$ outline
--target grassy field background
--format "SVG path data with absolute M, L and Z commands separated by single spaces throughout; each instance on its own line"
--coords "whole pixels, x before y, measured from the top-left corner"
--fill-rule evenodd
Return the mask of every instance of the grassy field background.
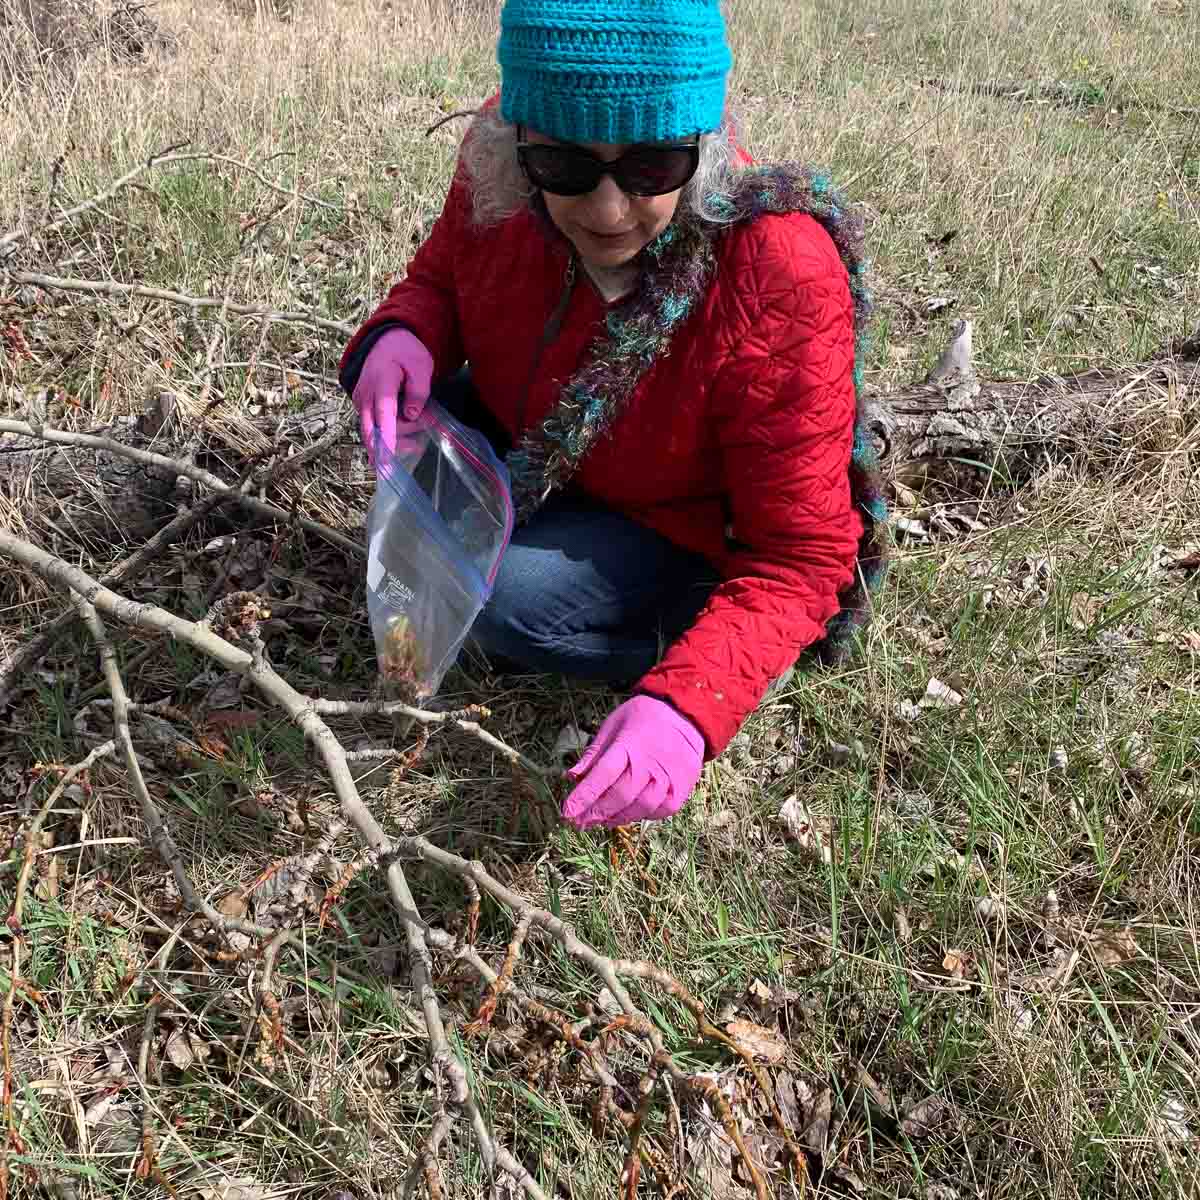
M 1199 548 L 1200 465 L 1194 437 L 1100 475 L 1068 462 L 971 510 L 974 529 L 903 545 L 865 658 L 846 669 L 805 678 L 755 717 L 679 818 L 644 835 L 644 874 L 611 860 L 606 840 L 542 827 L 516 803 L 509 776 L 476 744 L 445 737 L 404 777 L 364 771 L 362 787 L 381 821 L 482 858 L 516 889 L 567 917 L 606 954 L 654 958 L 711 1005 L 770 1027 L 787 1045 L 778 1070 L 815 1095 L 830 1089 L 833 1119 L 825 1174 L 809 1194 L 950 1197 L 1177 1197 L 1197 1192 L 1199 1031 L 1200 613 L 1196 572 L 1174 566 Z M 823 162 L 868 206 L 881 316 L 868 382 L 883 391 L 923 375 L 959 316 L 973 320 L 981 373 L 1020 377 L 1143 361 L 1200 320 L 1200 8 L 1194 3 L 736 0 L 734 103 L 754 154 Z M 135 40 L 115 21 L 37 66 L 22 35 L 1 51 L 0 232 L 86 197 L 156 150 L 177 142 L 253 164 L 275 187 L 231 164 L 193 163 L 155 172 L 41 243 L 28 262 L 70 264 L 63 272 L 316 310 L 353 325 L 379 300 L 437 213 L 462 125 L 427 126 L 495 90 L 495 4 L 295 0 L 289 8 L 161 0 Z M 218 966 L 168 968 L 172 997 L 154 1010 L 128 982 L 186 922 L 148 845 L 122 770 L 107 766 L 47 823 L 45 853 L 25 915 L 29 979 L 44 998 L 15 1005 L 15 1194 L 106 1197 L 164 1189 L 132 1178 L 143 1096 L 130 1077 L 150 1011 L 154 1068 L 148 1090 L 166 1179 L 185 1196 L 397 1196 L 432 1106 L 399 923 L 370 878 L 348 889 L 337 922 L 277 969 L 290 1043 L 280 1056 L 259 1041 L 247 976 Z M 4 339 L 0 413 L 93 427 L 168 388 L 227 432 L 279 387 L 292 407 L 334 392 L 339 343 L 296 328 L 228 321 L 214 371 L 205 371 L 212 323 L 169 306 L 9 287 L 0 275 Z M 333 801 L 292 729 L 263 720 L 204 762 L 154 763 L 153 788 L 203 890 L 219 898 L 307 844 L 293 803 L 328 813 Z M 446 1007 L 493 1121 L 552 1195 L 619 1196 L 621 1140 L 593 1138 L 577 1082 L 500 1036 L 474 1040 L 461 1031 L 479 997 L 442 964 Z M 11 838 L 48 781 L 29 786 L 33 763 L 76 762 L 87 750 L 73 719 L 100 676 L 81 636 L 62 643 L 0 733 L 0 825 Z M 360 594 L 331 563 L 291 550 L 284 566 L 308 584 L 308 625 L 287 640 L 285 665 L 298 686 L 360 696 L 372 685 L 373 657 Z M 495 731 L 545 762 L 566 721 L 593 730 L 612 697 L 555 681 L 493 677 L 470 662 L 450 682 L 454 697 L 490 703 Z M 193 704 L 214 681 L 188 649 L 174 645 L 130 673 L 138 697 Z M 560 953 L 542 944 L 529 949 L 518 976 L 575 1015 L 596 996 Z M 174 559 L 147 592 L 196 617 L 219 568 L 197 545 Z M 0 582 L 0 653 L 13 649 L 56 605 L 16 572 Z M 462 924 L 462 894 L 430 868 L 410 873 L 428 919 Z M 712 1138 L 689 1196 L 745 1196 Z M 485 1194 L 464 1142 L 449 1183 L 455 1196 Z M 486 909 L 480 947 L 498 964 L 510 926 Z M 779 812 L 795 795 L 818 835 L 789 836 Z M 689 1060 L 687 1025 L 670 1005 L 655 1009 Z M 293 805 L 269 811 L 250 801 L 269 782 Z M 935 1097 L 946 1120 L 895 1120 Z M 951 689 L 950 701 L 928 703 L 931 679 Z M 1195 388 L 1179 400 L 1195 429 Z M 6 910 L 14 873 L 0 873 Z

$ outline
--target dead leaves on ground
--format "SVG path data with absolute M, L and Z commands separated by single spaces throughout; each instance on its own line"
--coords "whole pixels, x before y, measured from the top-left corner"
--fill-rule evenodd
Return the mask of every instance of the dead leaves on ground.
M 777 821 L 786 839 L 821 862 L 829 865 L 833 860 L 832 833 L 830 817 L 816 818 L 797 795 L 793 794 L 781 807 L 777 816 Z
M 1053 996 L 1064 991 L 1083 963 L 1091 962 L 1101 972 L 1119 970 L 1138 960 L 1142 953 L 1133 930 L 1126 926 L 1114 928 L 1089 927 L 1082 919 L 1063 917 L 1057 895 L 1049 891 L 1036 917 L 1020 913 L 1004 901 L 991 897 L 979 897 L 973 906 L 980 923 L 991 931 L 992 949 L 947 948 L 940 962 L 947 985 L 964 989 L 985 986 L 996 990 L 1018 1033 L 1028 1034 L 1033 1027 L 1033 1014 L 1020 997 L 1031 995 Z M 1030 929 L 1023 939 L 1020 931 L 1022 923 Z
M 952 1133 L 960 1128 L 962 1121 L 961 1113 L 953 1102 L 941 1096 L 935 1095 L 910 1103 L 905 1109 L 899 1124 L 900 1131 L 909 1139 L 918 1140 L 938 1134 Z
M 753 1058 L 771 1065 L 779 1065 L 785 1060 L 788 1054 L 787 1044 L 779 1034 L 762 1026 L 746 1020 L 734 1020 L 726 1024 L 725 1031 L 747 1051 Z
M 798 1027 L 790 1023 L 782 1029 L 775 1022 L 793 1007 L 793 1020 L 808 1021 L 802 996 L 753 978 L 742 994 L 739 1005 L 727 1007 L 725 1017 L 739 1008 L 756 1013 L 765 1024 L 736 1016 L 723 1021 L 724 1031 L 763 1067 L 783 1129 L 770 1118 L 770 1106 L 741 1067 L 734 1065 L 706 1074 L 737 1116 L 749 1154 L 775 1194 L 780 1194 L 788 1164 L 787 1141 L 789 1137 L 807 1159 L 809 1176 L 845 1194 L 863 1194 L 866 1186 L 851 1164 L 866 1121 L 876 1138 L 919 1141 L 957 1136 L 966 1122 L 954 1099 L 942 1094 L 908 1093 L 895 1099 L 888 1084 L 851 1058 L 835 1079 L 806 1076 L 788 1068 Z M 686 1108 L 684 1120 L 689 1175 L 708 1197 L 744 1197 L 748 1180 L 728 1131 L 703 1097 L 696 1097 Z M 846 1062 L 845 1051 L 839 1048 L 835 1057 Z
M 976 969 L 976 956 L 974 952 L 960 949 L 950 949 L 945 954 L 942 965 L 952 979 L 958 981 L 965 981 L 974 977 Z

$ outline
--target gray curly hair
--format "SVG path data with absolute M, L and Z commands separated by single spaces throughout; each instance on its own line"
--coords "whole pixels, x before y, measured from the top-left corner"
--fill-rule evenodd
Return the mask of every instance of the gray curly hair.
M 463 161 L 471 182 L 473 217 L 476 224 L 485 227 L 497 225 L 537 202 L 537 194 L 523 173 L 517 158 L 518 131 L 516 125 L 504 120 L 496 107 L 478 112 L 473 119 L 463 146 Z M 680 212 L 683 217 L 704 224 L 720 225 L 729 222 L 729 209 L 715 201 L 729 193 L 736 164 L 736 121 L 730 113 L 717 132 L 701 136 L 698 170 L 683 190 L 680 200 Z

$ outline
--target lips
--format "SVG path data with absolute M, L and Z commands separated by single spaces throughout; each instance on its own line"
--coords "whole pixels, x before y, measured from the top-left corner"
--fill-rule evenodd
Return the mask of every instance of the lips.
M 601 241 L 617 241 L 629 237 L 633 231 L 623 231 L 615 233 L 602 233 L 588 229 L 584 229 L 588 236 Z

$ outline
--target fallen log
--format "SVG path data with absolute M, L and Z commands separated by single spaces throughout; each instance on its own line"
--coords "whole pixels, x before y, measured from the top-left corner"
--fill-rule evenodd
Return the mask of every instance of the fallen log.
M 1127 367 L 1098 368 L 1067 376 L 1047 375 L 1028 380 L 986 382 L 979 379 L 971 361 L 971 324 L 961 321 L 943 355 L 923 383 L 876 397 L 869 422 L 891 483 L 914 487 L 934 479 L 952 483 L 965 494 L 998 484 L 1017 484 L 1041 470 L 1049 462 L 1071 458 L 1103 470 L 1134 455 L 1150 456 L 1171 453 L 1193 456 L 1200 452 L 1200 332 L 1157 359 Z

